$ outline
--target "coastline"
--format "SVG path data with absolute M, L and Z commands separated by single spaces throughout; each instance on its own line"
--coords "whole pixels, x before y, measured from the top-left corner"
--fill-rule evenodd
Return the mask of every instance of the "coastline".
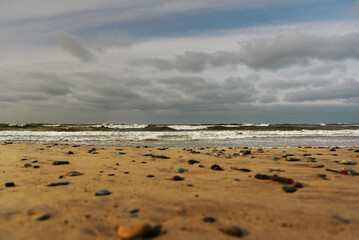
M 357 199 L 359 176 L 345 175 L 325 170 L 330 169 L 338 171 L 345 167 L 359 171 L 358 165 L 341 165 L 343 159 L 357 161 L 359 154 L 347 148 L 339 148 L 332 151 L 328 148 L 281 148 L 247 149 L 235 148 L 217 149 L 209 148 L 199 149 L 163 148 L 107 146 L 71 145 L 9 144 L 0 146 L 1 183 L 0 192 L 0 239 L 45 239 L 50 237 L 54 239 L 115 239 L 118 227 L 130 223 L 145 222 L 162 225 L 165 231 L 155 239 L 233 239 L 233 237 L 218 230 L 231 226 L 236 226 L 243 230 L 243 239 L 346 239 L 359 233 L 359 214 L 356 210 L 359 206 Z M 285 184 L 269 179 L 256 178 L 257 174 L 272 176 L 276 174 L 281 177 L 292 179 L 295 183 Z M 299 182 L 303 187 L 296 187 L 296 191 L 292 193 L 284 192 L 282 186 L 292 186 Z M 49 187 L 48 182 L 59 181 L 68 181 L 68 185 Z M 95 192 L 106 188 L 112 194 L 104 196 L 94 196 Z M 53 165 L 55 161 L 68 161 L 63 165 Z M 70 171 L 80 172 L 84 175 L 71 176 Z M 210 169 L 215 164 L 221 167 L 222 171 Z M 181 176 L 184 181 L 173 181 L 174 176 Z M 188 171 L 182 173 L 176 172 L 176 168 L 183 168 Z M 252 152 L 241 157 L 240 150 Z M 207 217 L 213 217 L 214 222 L 203 220 Z M 14 187 L 8 187 L 4 184 L 14 182 Z M 188 160 L 195 160 L 199 163 L 189 164 Z M 315 158 L 314 162 L 308 161 L 308 157 Z M 286 153 L 294 156 L 282 157 Z M 94 148 L 96 153 L 88 153 Z M 271 160 L 274 155 L 279 160 Z M 297 159 L 292 161 L 287 161 L 291 158 Z M 48 217 L 41 220 L 41 216 Z

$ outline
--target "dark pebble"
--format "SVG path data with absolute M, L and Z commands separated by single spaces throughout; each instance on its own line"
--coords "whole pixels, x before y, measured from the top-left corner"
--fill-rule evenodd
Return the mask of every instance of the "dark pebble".
M 55 161 L 54 160 L 53 165 L 63 165 L 70 164 L 70 162 L 66 161 Z
M 111 192 L 105 189 L 103 189 L 94 193 L 95 196 L 101 196 L 110 195 L 111 193 Z
M 140 210 L 138 209 L 127 209 L 125 210 L 124 211 L 124 212 L 132 214 L 138 213 Z
M 297 181 L 294 185 L 294 187 L 299 188 L 303 188 L 304 187 L 302 183 L 298 182 Z
M 219 165 L 215 164 L 211 166 L 211 168 L 212 170 L 221 171 L 223 170 Z
M 297 188 L 295 187 L 287 186 L 283 186 L 282 189 L 287 193 L 293 193 L 297 191 Z
M 198 165 L 198 167 L 202 168 L 206 167 L 203 165 Z
M 34 165 L 33 168 L 40 168 L 40 166 L 38 165 Z
M 70 151 L 67 153 L 70 155 L 74 154 L 74 152 Z
M 194 184 L 188 184 L 185 186 L 190 187 L 194 186 L 192 185 Z
M 35 160 L 31 161 L 31 163 L 37 163 L 38 161 L 39 160 Z
M 32 167 L 32 165 L 28 163 L 24 164 L 24 166 L 25 168 Z
M 6 185 L 4 186 L 9 187 L 15 187 L 15 183 L 13 182 L 8 182 L 4 184 Z
M 108 176 L 115 176 L 115 174 L 108 174 Z
M 175 177 L 174 175 L 172 179 L 175 181 L 180 181 L 184 180 L 184 178 L 177 175 Z
M 70 183 L 67 181 L 54 181 L 52 182 L 51 182 L 47 185 L 50 186 L 56 186 L 63 185 L 67 185 Z
M 318 173 L 318 175 L 317 173 L 318 177 L 325 178 L 326 176 L 326 174 L 322 173 Z
M 210 217 L 204 217 L 202 220 L 205 222 L 211 223 L 216 222 L 216 219 L 212 217 L 208 216 Z
M 300 161 L 300 159 L 291 157 L 292 158 L 289 158 L 285 161 Z
M 194 164 L 199 163 L 199 161 L 195 160 L 190 160 L 189 159 L 188 164 L 192 164 L 190 165 Z
M 228 235 L 237 237 L 241 237 L 243 236 L 243 232 L 240 228 L 236 226 L 231 226 L 233 227 L 227 227 L 219 228 L 219 232 L 220 231 Z
M 124 172 L 124 174 L 129 174 L 129 172 Z
M 153 175 L 147 175 L 148 178 L 152 178 L 156 176 Z
M 38 216 L 34 219 L 38 221 L 43 221 L 47 220 L 52 216 L 49 214 L 43 214 Z

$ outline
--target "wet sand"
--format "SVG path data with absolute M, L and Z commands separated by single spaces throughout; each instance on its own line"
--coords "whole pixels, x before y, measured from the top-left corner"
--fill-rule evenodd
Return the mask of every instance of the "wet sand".
M 232 156 L 243 149 L 237 148 L 224 150 L 222 155 L 214 156 L 223 149 L 187 149 L 171 148 L 163 150 L 146 148 L 20 144 L 2 144 L 0 150 L 0 239 L 116 239 L 116 232 L 119 227 L 131 223 L 148 223 L 153 226 L 159 224 L 165 230 L 153 239 L 233 239 L 237 238 L 218 230 L 234 226 L 240 228 L 244 239 L 355 239 L 359 234 L 359 176 L 351 176 L 325 170 L 341 171 L 344 167 L 359 171 L 358 165 L 342 165 L 341 160 L 359 161 L 359 153 L 343 148 L 332 151 L 327 148 L 262 149 L 246 149 L 252 152 L 244 156 Z M 285 184 L 269 179 L 259 179 L 258 174 L 264 174 L 271 178 L 276 174 L 281 177 L 293 179 L 293 183 Z M 52 181 L 67 181 L 69 185 L 47 186 Z M 111 195 L 97 196 L 93 193 L 103 189 L 110 191 Z M 284 192 L 282 186 L 295 186 L 295 192 L 291 193 Z M 70 164 L 53 165 L 54 161 L 66 161 Z M 80 172 L 84 175 L 70 176 L 71 171 Z M 210 169 L 216 163 L 223 171 Z M 173 181 L 174 176 L 181 176 L 184 181 Z M 176 172 L 177 167 L 188 170 L 183 173 Z M 308 157 L 316 158 L 316 162 L 309 162 Z M 189 164 L 188 160 L 195 160 L 200 163 Z M 274 156 L 278 156 L 279 160 L 270 160 Z M 286 161 L 290 158 L 297 158 L 296 161 Z M 314 169 L 313 165 L 325 165 Z M 283 158 L 284 154 L 294 154 Z

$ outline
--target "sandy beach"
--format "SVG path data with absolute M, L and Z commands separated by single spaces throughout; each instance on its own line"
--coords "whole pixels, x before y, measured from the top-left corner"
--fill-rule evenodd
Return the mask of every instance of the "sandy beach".
M 359 172 L 358 165 L 347 165 L 356 163 L 359 156 L 355 149 L 345 148 L 332 149 L 326 148 L 297 148 L 245 149 L 237 148 L 215 149 L 211 148 L 195 149 L 137 147 L 125 147 L 19 144 L 1 144 L 0 152 L 0 239 L 122 239 L 117 234 L 119 227 L 134 223 L 139 224 L 148 223 L 151 227 L 152 239 L 233 239 L 237 238 L 250 239 L 355 239 L 359 234 L 359 176 L 351 176 L 352 170 L 339 172 L 345 167 Z M 101 189 L 104 195 L 96 195 Z

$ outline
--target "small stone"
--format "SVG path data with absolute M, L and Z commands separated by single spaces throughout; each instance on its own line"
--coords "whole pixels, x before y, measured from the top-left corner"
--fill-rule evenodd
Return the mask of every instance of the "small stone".
M 54 160 L 53 165 L 63 165 L 70 164 L 70 162 L 66 161 L 55 161 Z
M 295 187 L 288 186 L 284 186 L 282 187 L 283 191 L 285 191 L 287 193 L 293 193 L 297 191 L 297 188 Z
M 37 163 L 38 161 L 39 160 L 35 160 L 31 161 L 31 163 Z
M 325 166 L 320 164 L 316 164 L 314 165 L 310 165 L 311 168 L 322 168 Z
M 195 160 L 189 160 L 188 163 L 189 164 L 193 165 L 194 164 L 199 163 L 199 161 Z
M 127 153 L 125 152 L 121 151 L 117 153 L 120 155 L 125 155 Z
M 15 187 L 15 183 L 13 182 L 8 182 L 4 184 L 6 185 L 4 186 L 9 187 Z
M 175 181 L 181 181 L 185 179 L 177 175 L 175 177 L 174 175 L 172 179 Z
M 198 167 L 202 168 L 206 167 L 203 165 L 198 165 Z
M 272 156 L 271 155 L 270 160 L 278 160 L 281 159 L 276 156 Z
M 49 214 L 43 214 L 36 216 L 33 218 L 37 221 L 43 221 L 47 220 L 52 216 Z
M 173 209 L 175 213 L 180 214 L 181 214 L 185 213 L 185 210 L 184 209 L 180 207 L 177 207 Z
M 69 155 L 73 155 L 75 153 L 71 151 L 68 152 Z
M 127 209 L 125 210 L 124 211 L 124 212 L 132 214 L 138 213 L 140 210 L 138 209 Z
M 300 159 L 292 157 L 288 159 L 286 160 L 288 161 L 300 161 Z
M 336 151 L 336 149 L 332 148 L 328 151 Z
M 324 155 L 321 153 L 316 153 L 316 155 Z
M 205 222 L 211 223 L 216 222 L 216 219 L 214 217 L 208 216 L 209 217 L 205 217 L 202 219 L 204 223 Z
M 77 171 L 71 171 L 67 174 L 70 176 L 78 176 L 83 175 L 85 174 Z
M 32 165 L 28 163 L 24 164 L 24 166 L 25 168 L 32 167 Z
M 326 174 L 322 173 L 318 173 L 317 175 L 318 177 L 325 178 L 326 176 Z
M 63 185 L 67 185 L 70 183 L 67 181 L 54 181 L 52 182 L 51 182 L 47 185 L 50 186 L 56 186 Z
M 348 171 L 348 175 L 353 176 L 358 175 L 358 174 L 355 170 L 348 168 L 346 169 L 344 169 Z
M 342 160 L 341 163 L 345 165 L 357 165 L 355 164 L 357 163 L 352 160 Z
M 153 175 L 147 175 L 147 178 L 152 178 L 156 176 Z
M 187 171 L 186 169 L 182 168 L 176 168 L 176 172 L 181 173 L 183 173 Z
M 111 193 L 111 192 L 105 189 L 103 189 L 94 193 L 95 196 L 101 196 L 110 195 Z
M 316 158 L 312 157 L 308 157 L 307 160 L 309 162 L 316 162 Z
M 212 165 L 211 168 L 212 170 L 221 171 L 225 169 L 223 169 L 218 165 L 216 164 Z
M 243 236 L 243 232 L 239 227 L 235 226 L 230 226 L 232 227 L 227 227 L 219 228 L 219 232 L 220 231 L 228 235 L 237 237 L 241 237 Z
M 234 178 L 233 181 L 240 181 L 240 179 L 236 178 Z
M 119 227 L 117 231 L 117 236 L 121 239 L 125 239 L 123 240 L 130 239 L 141 239 L 147 237 L 151 235 L 152 229 L 150 225 L 146 223 L 134 223 L 125 225 Z
M 38 165 L 34 165 L 33 168 L 40 168 L 40 166 Z

